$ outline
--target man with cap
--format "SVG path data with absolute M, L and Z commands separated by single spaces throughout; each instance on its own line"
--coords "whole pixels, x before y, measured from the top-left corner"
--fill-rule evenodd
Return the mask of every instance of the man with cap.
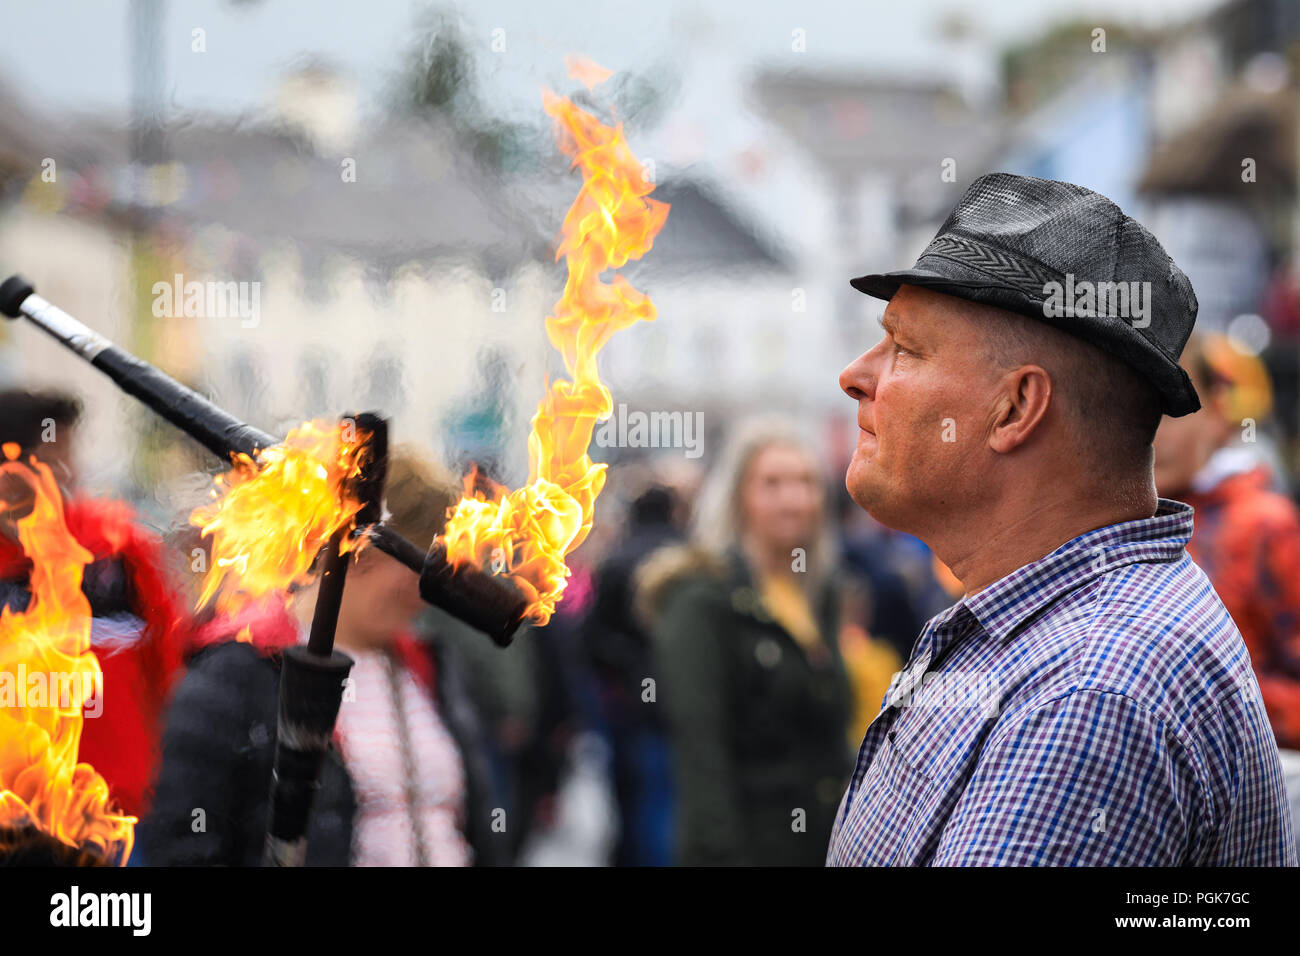
M 1199 397 L 1177 359 L 1193 327 L 1198 303 L 1189 282 L 1152 235 L 1103 196 L 1072 184 L 994 173 L 972 184 L 912 269 L 852 280 L 859 291 L 889 301 L 882 322 L 886 336 L 842 371 L 840 385 L 857 403 L 858 444 L 845 481 L 854 500 L 880 522 L 923 539 L 963 584 L 964 597 L 927 623 L 864 739 L 831 836 L 827 862 L 834 865 L 1296 865 L 1296 853 L 1276 745 L 1242 637 L 1206 577 L 1184 550 L 1193 528 L 1193 508 L 1155 495 L 1151 443 L 1162 415 L 1183 416 L 1199 408 Z

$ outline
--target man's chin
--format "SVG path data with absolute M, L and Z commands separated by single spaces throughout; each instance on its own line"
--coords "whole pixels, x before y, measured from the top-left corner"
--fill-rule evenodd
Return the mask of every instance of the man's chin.
M 847 470 L 845 486 L 854 502 L 878 523 L 893 530 L 906 531 L 905 525 L 910 525 L 906 512 L 907 503 L 899 500 L 896 494 L 891 494 L 890 484 L 878 471 L 869 460 L 865 461 L 855 455 Z
M 845 487 L 856 504 L 874 517 L 873 507 L 880 503 L 882 489 L 878 485 L 872 474 L 870 463 L 863 460 L 856 454 L 851 461 L 846 472 Z

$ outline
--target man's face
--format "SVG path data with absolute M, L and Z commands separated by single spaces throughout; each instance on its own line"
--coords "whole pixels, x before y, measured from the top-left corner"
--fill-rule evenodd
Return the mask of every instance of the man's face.
M 878 344 L 852 362 L 840 375 L 841 388 L 858 402 L 858 443 L 846 475 L 846 486 L 855 502 L 879 521 L 898 530 L 921 534 L 953 509 L 967 506 L 978 492 L 980 477 L 988 466 L 987 436 L 992 414 L 989 399 L 996 378 L 987 361 L 979 326 L 959 299 L 904 284 L 890 302 L 881 321 L 887 334 Z

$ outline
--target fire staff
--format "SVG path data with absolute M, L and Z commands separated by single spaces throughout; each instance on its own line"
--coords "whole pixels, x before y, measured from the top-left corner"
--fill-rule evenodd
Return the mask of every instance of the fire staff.
M 33 285 L 17 274 L 0 283 L 0 313 L 12 319 L 23 317 L 112 379 L 115 384 L 225 461 L 238 452 L 255 459 L 278 440 L 237 419 L 155 367 L 124 350 L 35 293 Z M 432 542 L 427 551 L 379 524 L 357 529 L 356 533 L 368 535 L 374 545 L 420 575 L 420 591 L 424 600 L 467 622 L 503 646 L 510 644 L 526 612 L 526 603 L 506 577 L 481 573 L 478 568 L 451 563 L 443 540 Z

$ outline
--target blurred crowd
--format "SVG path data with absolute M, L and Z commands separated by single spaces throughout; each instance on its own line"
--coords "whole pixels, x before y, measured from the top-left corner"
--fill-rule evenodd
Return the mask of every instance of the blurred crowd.
M 732 864 L 820 865 L 861 736 L 927 620 L 961 597 L 962 586 L 920 541 L 878 525 L 847 498 L 842 464 L 808 440 L 808 427 L 775 417 L 734 422 L 724 448 L 693 462 L 665 451 L 612 467 L 593 535 L 570 559 L 572 575 L 558 612 L 545 628 L 529 627 L 505 650 L 420 600 L 415 576 L 382 552 L 363 550 L 347 580 L 335 641 L 355 661 L 315 800 L 308 846 L 309 865 L 449 865 L 572 862 L 617 865 Z M 140 817 L 134 865 L 255 865 L 262 859 L 275 740 L 279 653 L 306 639 L 314 588 L 229 615 L 194 610 L 203 541 L 193 529 L 154 533 L 122 504 L 83 497 L 71 454 L 81 407 L 73 395 L 15 392 L 0 395 L 0 440 L 51 465 L 64 490 L 69 529 L 94 554 L 83 583 L 94 615 L 92 641 L 106 678 L 103 717 L 85 722 L 80 755 L 106 777 L 121 808 Z M 1188 550 L 1209 576 L 1246 640 L 1279 748 L 1300 751 L 1300 512 L 1269 428 L 1274 392 L 1262 361 L 1221 335 L 1197 335 L 1181 359 L 1203 399 L 1200 413 L 1164 421 L 1155 441 L 1155 476 L 1159 494 L 1195 505 L 1197 526 Z M 415 450 L 393 454 L 386 500 L 392 527 L 412 541 L 432 540 L 458 493 L 455 477 Z M 0 525 L 0 607 L 26 609 L 30 566 L 16 540 L 13 522 L 23 514 L 21 489 L 5 488 Z M 607 820 L 607 832 L 591 834 L 591 818 Z

